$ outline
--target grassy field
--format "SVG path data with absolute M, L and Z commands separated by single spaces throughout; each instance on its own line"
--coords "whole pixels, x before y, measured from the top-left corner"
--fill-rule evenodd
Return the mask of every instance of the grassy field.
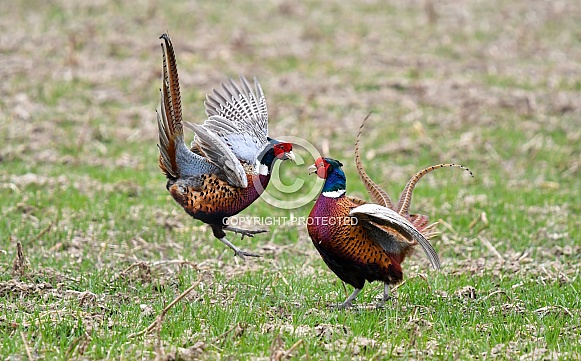
M 131 4 L 119 1 L 21 1 L 0 1 L 0 205 L 0 355 L 1 359 L 305 359 L 464 359 L 581 360 L 581 102 L 581 3 L 573 1 L 364 1 L 357 4 L 342 1 L 200 2 L 141 0 Z M 443 262 L 442 272 L 432 271 L 421 252 L 404 263 L 405 280 L 385 309 L 372 308 L 383 292 L 380 284 L 367 285 L 351 311 L 329 309 L 351 292 L 328 270 L 313 247 L 304 226 L 296 224 L 272 225 L 269 233 L 231 241 L 264 257 L 243 262 L 212 236 L 210 229 L 186 215 L 165 191 L 165 179 L 157 167 L 155 110 L 159 101 L 161 65 L 160 33 L 168 31 L 176 49 L 186 119 L 199 123 L 204 120 L 203 96 L 230 76 L 259 77 L 269 105 L 271 137 L 293 136 L 308 140 L 322 152 L 344 162 L 349 194 L 368 198 L 354 168 L 353 149 L 358 127 L 367 113 L 372 111 L 362 142 L 364 164 L 370 176 L 396 198 L 410 176 L 425 166 L 442 162 L 462 163 L 475 173 L 474 180 L 457 169 L 435 171 L 419 183 L 411 209 L 440 221 L 441 236 L 432 242 Z M 242 216 L 307 216 L 313 203 L 291 210 L 279 209 L 261 200 L 243 212 Z M 286 181 L 303 176 L 308 183 L 288 200 L 305 194 L 315 181 L 306 177 L 306 167 L 285 163 L 280 167 Z M 156 320 L 163 308 L 193 284 L 194 290 L 167 312 L 161 324 L 146 335 L 132 336 Z

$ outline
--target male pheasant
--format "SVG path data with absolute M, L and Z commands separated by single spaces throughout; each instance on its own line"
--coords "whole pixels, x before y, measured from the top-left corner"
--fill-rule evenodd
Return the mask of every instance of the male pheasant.
M 346 178 L 339 161 L 328 158 L 319 158 L 309 169 L 309 174 L 315 173 L 325 181 L 322 191 L 309 215 L 307 229 L 314 245 L 329 268 L 343 281 L 353 286 L 355 290 L 338 308 L 349 308 L 364 286 L 365 282 L 380 281 L 384 283 L 384 291 L 382 300 L 378 306 L 382 306 L 389 297 L 390 286 L 400 283 L 403 278 L 402 263 L 418 243 L 435 269 L 440 269 L 440 261 L 436 252 L 428 240 L 433 234 L 434 224 L 428 226 L 428 217 L 423 215 L 410 215 L 408 211 L 413 189 L 421 177 L 433 170 L 444 167 L 459 167 L 471 172 L 465 167 L 454 164 L 442 164 L 424 169 L 411 178 L 402 193 L 397 207 L 394 206 L 386 192 L 369 178 L 361 165 L 358 146 L 360 140 L 358 135 L 356 146 L 356 163 L 361 178 L 376 204 L 352 197 L 346 195 Z
M 205 106 L 208 118 L 202 126 L 183 122 L 176 60 L 171 40 L 167 34 L 162 34 L 163 63 L 163 83 L 161 91 L 161 109 L 157 116 L 159 135 L 159 166 L 168 179 L 166 187 L 174 199 L 192 217 L 210 225 L 214 236 L 229 247 L 243 259 L 247 256 L 259 257 L 254 253 L 244 251 L 232 244 L 226 237 L 226 230 L 250 236 L 264 231 L 245 230 L 228 226 L 227 219 L 243 210 L 260 197 L 270 180 L 272 166 L 276 160 L 294 159 L 291 144 L 277 141 L 268 137 L 268 114 L 264 94 L 256 78 L 253 90 L 244 77 L 240 77 L 240 85 L 231 80 L 206 98 Z M 183 125 L 193 130 L 196 136 L 189 149 L 184 142 Z

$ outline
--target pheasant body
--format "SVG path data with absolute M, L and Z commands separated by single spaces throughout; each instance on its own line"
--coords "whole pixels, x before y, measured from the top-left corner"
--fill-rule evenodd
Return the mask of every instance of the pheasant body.
M 310 213 L 307 229 L 314 245 L 329 268 L 343 281 L 358 289 L 363 289 L 365 282 L 381 281 L 387 284 L 392 285 L 401 282 L 403 275 L 400 264 L 403 259 L 398 255 L 390 254 L 371 238 L 367 231 L 350 213 L 357 205 L 344 195 L 334 198 L 321 195 Z
M 245 188 L 241 188 L 233 186 L 224 181 L 217 176 L 212 174 L 205 174 L 198 177 L 191 177 L 168 182 L 168 190 L 176 202 L 181 205 L 188 214 L 194 218 L 208 224 L 220 224 L 227 218 L 237 214 L 249 206 L 258 199 L 268 184 L 270 179 L 270 175 L 247 175 L 248 182 L 251 186 Z

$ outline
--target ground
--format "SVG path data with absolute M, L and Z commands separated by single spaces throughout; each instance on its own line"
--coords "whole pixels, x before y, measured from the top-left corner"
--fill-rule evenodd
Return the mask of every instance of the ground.
M 581 3 L 573 1 L 314 1 L 168 2 L 154 1 L 24 1 L 0 2 L 0 203 L 0 330 L 2 359 L 355 359 L 399 357 L 406 359 L 581 359 L 581 287 L 581 145 Z M 259 79 L 267 97 L 272 137 L 293 136 L 310 142 L 323 153 L 344 162 L 350 195 L 367 197 L 354 167 L 353 148 L 360 121 L 372 111 L 362 141 L 363 161 L 370 176 L 395 198 L 415 171 L 440 162 L 462 163 L 475 173 L 474 179 L 458 169 L 440 169 L 422 179 L 416 190 L 411 209 L 439 222 L 440 236 L 432 241 L 443 262 L 442 271 L 433 271 L 420 251 L 404 264 L 405 280 L 385 309 L 373 309 L 382 292 L 381 284 L 367 284 L 354 310 L 340 311 L 330 308 L 351 293 L 323 264 L 300 221 L 252 226 L 270 230 L 251 239 L 231 238 L 235 244 L 264 256 L 244 263 L 212 236 L 209 228 L 187 216 L 171 199 L 157 165 L 155 110 L 159 102 L 161 51 L 158 36 L 168 31 L 176 48 L 185 116 L 191 123 L 204 121 L 203 97 L 221 82 L 240 74 Z M 306 217 L 313 203 L 294 209 L 277 208 L 262 199 L 241 214 L 246 217 Z M 309 154 L 299 149 L 304 165 L 282 164 L 283 183 L 304 175 L 305 186 L 293 194 L 272 193 L 288 202 L 307 193 L 315 180 L 306 176 Z M 192 285 L 194 289 L 169 310 L 150 333 L 134 335 L 155 321 L 163 308 Z

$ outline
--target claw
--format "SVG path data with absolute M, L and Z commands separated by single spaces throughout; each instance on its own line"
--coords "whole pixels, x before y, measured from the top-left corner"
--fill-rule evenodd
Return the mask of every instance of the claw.
M 357 287 L 350 296 L 342 303 L 336 306 L 330 306 L 336 309 L 342 310 L 347 309 L 353 307 L 352 301 L 353 303 L 353 301 L 361 291 L 361 289 L 357 289 Z
M 330 305 L 330 308 L 338 310 L 345 310 L 353 307 L 355 306 L 351 303 L 353 302 L 345 302 L 335 305 Z
M 377 304 L 376 309 L 380 309 L 384 308 L 385 304 L 387 301 L 392 299 L 392 297 L 390 293 L 390 288 L 389 284 L 385 283 L 384 284 L 384 292 L 382 298 L 382 300 Z
M 235 256 L 241 257 L 240 258 L 244 261 L 246 261 L 245 256 L 252 257 L 262 257 L 258 254 L 246 251 L 240 250 L 242 249 L 238 249 L 236 250 L 235 251 Z
M 219 240 L 229 247 L 235 252 L 235 256 L 239 256 L 244 262 L 245 260 L 245 256 L 254 257 L 261 257 L 260 255 L 242 250 L 234 245 L 230 242 L 224 237 L 223 238 L 219 238 Z

